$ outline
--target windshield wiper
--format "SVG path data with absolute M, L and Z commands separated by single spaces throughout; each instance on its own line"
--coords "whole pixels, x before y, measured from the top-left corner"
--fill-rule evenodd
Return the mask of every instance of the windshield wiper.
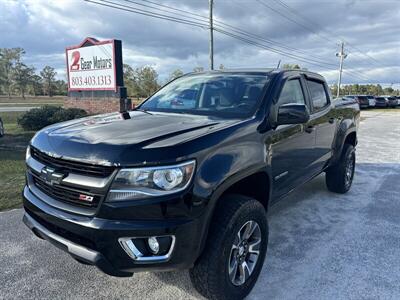
M 135 109 L 136 111 L 140 111 L 150 115 L 154 115 L 148 111 L 149 110 L 143 109 Z

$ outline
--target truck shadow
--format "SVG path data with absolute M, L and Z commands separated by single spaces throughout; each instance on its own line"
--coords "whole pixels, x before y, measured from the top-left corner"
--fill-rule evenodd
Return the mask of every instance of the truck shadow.
M 154 273 L 154 276 L 158 279 L 164 283 L 168 285 L 173 285 L 181 290 L 186 294 L 190 295 L 191 296 L 195 299 L 206 299 L 200 295 L 195 289 L 192 284 L 190 279 L 189 272 L 186 270 L 178 271 L 160 272 Z
M 398 193 L 400 197 L 400 186 L 393 184 L 386 187 L 384 179 L 391 174 L 396 177 L 400 176 L 400 164 L 388 163 L 377 164 L 373 163 L 359 163 L 356 168 L 356 172 L 352 188 L 347 194 L 337 194 L 329 192 L 326 188 L 324 173 L 296 190 L 272 206 L 268 213 L 270 231 L 267 257 L 258 281 L 249 298 L 254 299 L 265 299 L 266 296 L 279 299 L 285 296 L 283 289 L 279 287 L 279 282 L 285 281 L 285 277 L 293 277 L 293 274 L 300 274 L 303 267 L 306 274 L 308 269 L 306 265 L 302 265 L 305 261 L 311 259 L 309 256 L 324 250 L 326 245 L 332 244 L 337 233 L 346 229 L 345 225 L 353 222 L 354 214 L 368 214 L 372 215 L 371 211 L 376 209 L 377 203 L 374 197 L 384 189 L 389 194 Z M 195 298 L 202 298 L 194 289 L 190 281 L 188 272 L 175 271 L 154 274 L 158 279 L 166 284 L 175 286 Z M 334 266 L 332 266 L 333 274 L 340 277 L 340 273 L 336 273 Z M 301 278 L 293 281 L 304 282 Z M 302 286 L 298 286 L 300 294 Z M 310 272 L 309 276 L 313 276 Z

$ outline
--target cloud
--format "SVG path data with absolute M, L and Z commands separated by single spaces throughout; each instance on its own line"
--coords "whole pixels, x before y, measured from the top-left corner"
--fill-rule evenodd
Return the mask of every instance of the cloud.
M 345 72 L 343 79 L 345 83 L 357 82 L 362 83 L 370 82 L 397 83 L 400 79 L 400 3 L 396 1 L 353 1 L 341 0 L 325 2 L 312 0 L 284 1 L 290 8 L 285 7 L 277 1 L 235 0 L 229 1 L 215 0 L 215 16 L 216 24 L 232 31 L 228 24 L 271 40 L 274 44 L 263 41 L 256 41 L 267 46 L 291 53 L 302 58 L 292 58 L 250 45 L 217 32 L 215 34 L 215 66 L 222 64 L 226 67 L 275 67 L 280 59 L 284 63 L 297 63 L 311 70 L 322 73 L 330 83 L 337 79 L 338 58 L 334 55 L 338 50 L 338 42 L 342 39 L 346 41 L 346 50 L 349 54 L 344 63 L 344 67 L 354 75 Z M 101 39 L 116 38 L 122 40 L 124 61 L 134 66 L 151 65 L 157 69 L 161 79 L 165 79 L 172 70 L 180 68 L 187 72 L 198 66 L 208 67 L 208 30 L 131 13 L 97 5 L 79 0 L 21 0 L 17 1 L 5 0 L 0 3 L 0 25 L 1 47 L 23 47 L 26 51 L 26 61 L 40 70 L 45 65 L 51 65 L 57 69 L 60 77 L 65 76 L 65 63 L 64 50 L 66 46 L 78 44 L 85 36 L 91 36 Z M 203 23 L 207 21 L 208 1 L 170 1 L 154 0 L 152 1 L 191 12 L 192 21 Z M 109 0 L 124 5 L 140 8 L 140 6 L 126 0 Z M 132 2 L 153 6 L 148 1 L 136 0 Z M 158 13 L 165 13 L 168 9 L 164 7 L 159 7 Z M 188 15 L 182 12 L 176 12 L 175 17 L 183 17 L 178 14 Z M 149 9 L 142 6 L 143 10 Z

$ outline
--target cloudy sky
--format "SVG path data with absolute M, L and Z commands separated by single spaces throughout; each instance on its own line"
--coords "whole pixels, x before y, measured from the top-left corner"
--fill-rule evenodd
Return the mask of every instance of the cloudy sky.
M 340 40 L 344 40 L 347 57 L 344 62 L 345 72 L 343 76 L 344 83 L 383 83 L 400 87 L 400 1 L 369 0 L 214 0 L 214 14 L 219 30 L 235 35 L 252 43 L 256 42 L 257 46 L 215 31 L 215 66 L 223 64 L 225 68 L 266 67 L 275 67 L 280 59 L 284 63 L 296 63 L 311 70 L 322 73 L 331 84 L 336 80 L 339 61 L 335 54 Z M 26 51 L 25 62 L 40 69 L 45 65 L 56 67 L 60 78 L 65 77 L 65 47 L 78 44 L 87 36 L 103 39 L 115 38 L 123 40 L 123 61 L 135 67 L 151 64 L 158 71 L 161 80 L 165 80 L 170 72 L 177 68 L 189 73 L 194 67 L 208 67 L 208 31 L 205 24 L 208 13 L 208 0 L 150 0 L 152 2 L 183 10 L 175 12 L 164 6 L 159 6 L 144 0 L 106 0 L 109 5 L 114 2 L 128 7 L 155 12 L 194 22 L 199 26 L 187 25 L 136 14 L 79 0 L 1 0 L 0 5 L 0 47 L 23 47 Z

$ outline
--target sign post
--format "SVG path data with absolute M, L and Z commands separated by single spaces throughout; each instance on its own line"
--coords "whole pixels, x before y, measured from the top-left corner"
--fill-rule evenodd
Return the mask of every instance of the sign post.
M 131 103 L 127 96 L 123 80 L 122 44 L 120 40 L 111 40 L 99 41 L 93 38 L 88 37 L 79 45 L 66 48 L 66 59 L 68 83 L 68 93 L 69 99 L 66 106 L 71 106 L 83 108 L 90 113 L 107 112 L 112 111 L 117 109 L 117 102 L 119 105 L 119 110 L 124 111 L 130 108 Z

